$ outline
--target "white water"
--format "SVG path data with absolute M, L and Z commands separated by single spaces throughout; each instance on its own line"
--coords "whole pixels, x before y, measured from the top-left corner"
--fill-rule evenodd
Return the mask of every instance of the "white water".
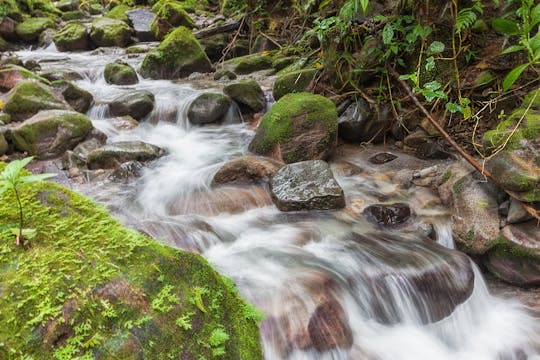
M 97 55 L 60 53 L 50 49 L 17 53 L 24 59 L 54 58 L 63 60 L 42 63 L 43 69 L 59 67 L 79 71 L 86 78 L 76 83 L 94 94 L 97 104 L 88 112 L 96 127 L 107 133 L 111 142 L 123 140 L 141 140 L 166 148 L 169 154 L 146 169 L 142 177 L 128 184 L 94 183 L 81 189 L 107 205 L 125 221 L 172 245 L 202 253 L 220 271 L 233 279 L 244 296 L 266 312 L 268 320 L 260 326 L 266 359 L 489 360 L 540 360 L 540 322 L 515 300 L 504 300 L 490 295 L 479 271 L 474 267 L 474 288 L 468 299 L 442 320 L 430 322 L 437 310 L 449 305 L 445 300 L 435 303 L 418 292 L 413 279 L 422 270 L 441 264 L 436 278 L 427 284 L 440 290 L 446 284 L 463 285 L 468 263 L 445 261 L 458 256 L 442 247 L 453 248 L 449 218 L 445 210 L 433 204 L 435 197 L 424 189 L 401 190 L 356 156 L 346 156 L 332 162 L 333 169 L 347 196 L 347 208 L 341 211 L 283 214 L 272 205 L 263 186 L 211 188 L 211 177 L 225 161 L 244 154 L 253 132 L 244 124 L 190 128 L 184 116 L 186 107 L 199 91 L 190 84 L 145 80 L 134 86 L 110 86 L 103 80 L 103 66 L 121 56 L 120 50 Z M 319 353 L 306 343 L 306 331 L 310 314 L 324 301 L 335 301 L 344 309 L 353 337 L 353 346 Z M 106 102 L 123 92 L 134 88 L 148 90 L 155 94 L 157 105 L 147 121 L 131 131 L 118 132 L 108 124 Z M 365 221 L 360 212 L 366 205 L 383 201 L 407 201 L 417 215 L 411 226 L 398 230 L 381 232 Z M 421 235 L 414 225 L 420 221 L 433 224 L 440 248 Z M 343 169 L 345 160 L 366 170 L 360 175 L 352 175 Z M 136 67 L 141 58 L 125 59 Z M 351 234 L 365 235 L 358 242 Z

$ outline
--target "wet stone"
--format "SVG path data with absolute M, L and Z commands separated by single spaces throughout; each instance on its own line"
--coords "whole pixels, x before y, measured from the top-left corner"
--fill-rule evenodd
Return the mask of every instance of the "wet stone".
M 371 205 L 366 208 L 363 213 L 370 222 L 383 226 L 387 226 L 391 227 L 400 225 L 405 223 L 409 219 L 411 215 L 411 211 L 409 205 L 402 203 L 396 203 L 391 205 L 379 204 Z
M 370 157 L 368 161 L 373 164 L 379 165 L 387 163 L 396 159 L 398 157 L 395 155 L 390 153 L 382 152 L 384 153 L 379 153 L 371 157 Z

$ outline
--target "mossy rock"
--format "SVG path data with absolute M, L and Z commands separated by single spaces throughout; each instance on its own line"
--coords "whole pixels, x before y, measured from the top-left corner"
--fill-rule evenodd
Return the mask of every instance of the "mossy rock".
M 274 85 L 273 92 L 273 96 L 275 100 L 278 100 L 285 95 L 289 93 L 295 93 L 302 92 L 306 91 L 312 81 L 317 73 L 317 69 L 304 69 L 279 76 L 276 80 Z
M 281 98 L 265 115 L 260 123 L 255 136 L 249 146 L 249 150 L 257 154 L 267 156 L 273 156 L 288 163 L 310 160 L 326 159 L 332 154 L 337 144 L 338 118 L 336 107 L 330 100 L 322 96 L 309 93 L 298 93 L 296 94 L 288 94 Z
M 222 64 L 224 68 L 233 72 L 239 75 L 248 74 L 258 71 L 269 69 L 272 69 L 272 66 L 274 58 L 270 54 L 264 53 L 258 53 L 234 58 L 227 61 Z
M 26 42 L 34 42 L 38 40 L 41 33 L 46 29 L 55 27 L 55 22 L 51 18 L 45 17 L 41 17 L 37 18 L 29 18 L 16 26 L 16 33 L 20 39 Z
M 1 156 L 7 153 L 9 147 L 7 142 L 3 134 L 4 133 L 0 133 L 0 156 Z
M 125 13 L 131 9 L 131 7 L 123 4 L 120 4 L 111 9 L 106 15 L 106 17 L 119 20 L 128 23 L 129 21 L 128 17 Z
M 89 167 L 92 169 L 117 168 L 120 164 L 131 161 L 137 161 L 142 162 L 154 160 L 165 154 L 164 150 L 154 145 L 138 141 L 124 141 L 122 142 L 110 143 L 89 152 L 87 157 Z
M 94 100 L 93 95 L 89 92 L 81 88 L 69 81 L 63 80 L 57 80 L 52 83 L 54 90 L 58 92 L 71 107 L 78 112 L 82 113 L 86 113 L 88 111 Z
M 57 157 L 63 154 L 65 151 L 73 148 L 87 136 L 93 128 L 91 121 L 84 115 L 73 111 L 61 110 L 46 110 L 38 113 L 31 118 L 23 122 L 15 128 L 13 128 L 11 134 L 13 143 L 18 150 L 26 152 L 41 159 L 47 159 Z
M 231 100 L 226 96 L 220 93 L 208 92 L 200 95 L 192 101 L 188 108 L 187 117 L 191 124 L 200 125 L 217 122 L 221 121 L 227 113 L 231 104 Z
M 85 14 L 81 11 L 80 10 L 76 10 L 74 11 L 70 11 L 62 13 L 61 18 L 65 21 L 79 20 L 85 18 Z
M 266 104 L 266 100 L 264 94 L 259 84 L 254 80 L 241 80 L 225 86 L 224 93 L 239 104 L 243 113 L 247 113 L 260 112 L 264 110 Z
M 36 81 L 31 80 L 27 80 L 21 82 L 7 94 L 4 106 L 3 111 L 11 116 L 13 121 L 22 121 L 32 116 L 41 110 L 62 109 L 66 109 L 70 107 L 54 95 L 50 89 Z
M 91 39 L 96 46 L 103 47 L 112 47 L 110 46 L 125 47 L 130 42 L 131 36 L 131 29 L 124 21 L 103 17 L 93 21 L 90 35 Z
M 194 13 L 198 11 L 205 11 L 209 4 L 208 0 L 165 0 L 153 1 L 153 0 L 149 3 L 153 4 L 151 10 L 155 13 L 159 12 L 162 6 L 170 2 L 180 4 L 185 11 L 189 13 Z
M 167 35 L 158 47 L 147 54 L 141 66 L 140 72 L 142 76 L 157 79 L 172 79 L 189 76 L 191 73 L 196 72 L 206 73 L 212 71 L 212 66 L 208 58 L 200 44 L 190 30 L 184 27 L 179 27 Z
M 6 52 L 12 50 L 13 50 L 13 45 L 8 42 L 3 38 L 0 35 L 0 52 Z
M 59 31 L 55 34 L 53 38 L 56 48 L 60 51 L 82 51 L 90 49 L 90 44 L 88 32 L 86 27 L 84 24 L 76 22 L 72 22 L 67 24 Z
M 181 4 L 174 1 L 168 1 L 160 4 L 160 5 L 155 12 L 156 16 L 151 25 L 151 30 L 156 39 L 160 40 L 173 29 L 180 26 L 186 27 L 190 29 L 196 26 L 190 15 L 185 10 Z
M 22 81 L 31 79 L 36 80 L 44 84 L 49 85 L 50 83 L 48 80 L 20 66 L 14 65 L 9 64 L 0 68 L 0 90 L 4 91 L 8 91 L 15 87 L 18 83 Z
M 20 192 L 26 221 L 24 226 L 38 230 L 37 234 L 26 250 L 16 246 L 11 230 L 17 227 L 18 213 L 15 196 L 9 192 L 4 194 L 0 206 L 0 281 L 3 295 L 0 299 L 0 343 L 0 358 L 71 359 L 82 356 L 99 359 L 183 359 L 214 358 L 212 354 L 221 353 L 219 360 L 262 360 L 262 353 L 255 309 L 242 300 L 231 281 L 221 276 L 199 255 L 167 247 L 133 230 L 127 229 L 100 207 L 84 197 L 54 183 L 48 182 L 22 187 Z M 220 341 L 214 341 L 219 335 Z
M 496 148 L 506 143 L 505 150 L 514 150 L 521 147 L 520 143 L 524 140 L 530 140 L 534 139 L 540 135 L 540 109 L 531 108 L 526 113 L 524 109 L 520 108 L 515 111 L 505 120 L 499 123 L 496 128 L 485 133 L 483 139 L 484 146 L 487 148 Z M 518 127 L 518 121 L 521 122 Z
M 117 61 L 113 63 L 107 64 L 104 71 L 104 75 L 106 82 L 110 84 L 123 85 L 132 85 L 138 83 L 138 78 L 136 73 L 134 69 L 129 65 L 125 63 Z

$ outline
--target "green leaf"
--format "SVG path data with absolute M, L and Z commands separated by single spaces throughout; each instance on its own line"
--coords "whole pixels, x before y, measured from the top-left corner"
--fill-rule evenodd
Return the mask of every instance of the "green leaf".
M 460 112 L 462 111 L 462 107 L 458 104 L 452 102 L 448 102 L 447 104 L 446 102 L 445 108 L 452 113 Z
M 445 44 L 439 41 L 435 41 L 431 43 L 428 49 L 428 54 L 432 55 L 433 54 L 438 54 L 443 52 L 445 48 Z
M 392 24 L 391 23 L 387 23 L 383 29 L 382 34 L 383 43 L 386 45 L 390 44 L 392 42 L 394 35 L 394 28 Z
M 57 176 L 57 174 L 49 173 L 44 173 L 46 174 L 41 174 L 24 176 L 19 179 L 20 183 L 33 183 L 38 182 Z
M 507 19 L 497 18 L 492 20 L 491 25 L 494 30 L 505 35 L 519 35 L 521 32 L 518 26 L 515 21 L 509 20 Z
M 37 230 L 35 229 L 31 229 L 25 228 L 20 230 L 23 237 L 29 240 L 32 240 L 37 234 Z M 18 236 L 19 234 L 19 228 L 11 228 L 10 230 L 13 235 Z
M 520 45 L 515 45 L 511 46 L 501 52 L 501 55 L 507 54 L 519 51 L 526 50 L 526 49 L 524 46 Z
M 533 27 L 537 24 L 540 23 L 540 3 L 538 4 L 537 4 L 535 8 L 532 9 L 531 14 L 531 27 Z
M 531 64 L 527 63 L 519 66 L 515 68 L 508 73 L 503 81 L 503 91 L 507 91 L 517 80 L 525 69 Z

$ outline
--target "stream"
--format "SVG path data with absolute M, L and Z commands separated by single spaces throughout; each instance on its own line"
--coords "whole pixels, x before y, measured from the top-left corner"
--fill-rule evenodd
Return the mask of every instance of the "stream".
M 92 93 L 96 104 L 87 112 L 95 127 L 108 134 L 108 141 L 141 140 L 167 149 L 167 155 L 145 167 L 141 177 L 125 182 L 113 182 L 98 178 L 74 187 L 106 206 L 122 221 L 169 245 L 202 254 L 223 274 L 233 279 L 242 295 L 266 313 L 261 332 L 265 359 L 438 360 L 540 360 L 540 322 L 517 299 L 504 299 L 490 294 L 480 271 L 468 257 L 454 250 L 449 212 L 429 189 L 414 186 L 404 190 L 384 173 L 399 170 L 398 166 L 380 168 L 366 160 L 378 150 L 346 147 L 330 161 L 336 179 L 345 191 L 347 207 L 338 211 L 282 213 L 273 204 L 264 185 L 211 187 L 212 176 L 225 162 L 248 153 L 247 146 L 254 134 L 253 125 L 241 122 L 241 117 L 232 109 L 226 124 L 195 127 L 190 125 L 185 115 L 189 102 L 208 88 L 220 91 L 221 84 L 208 80 L 176 81 L 139 79 L 138 85 L 120 86 L 106 84 L 103 75 L 104 65 L 120 58 L 138 69 L 143 56 L 127 56 L 122 49 L 113 48 L 81 53 L 59 53 L 52 44 L 50 48 L 16 52 L 22 60 L 38 60 L 43 70 L 74 70 L 85 78 L 74 83 Z M 118 131 L 110 124 L 107 103 L 120 94 L 135 89 L 146 89 L 155 95 L 155 108 L 146 120 L 131 131 Z M 406 202 L 415 213 L 405 226 L 397 228 L 379 228 L 367 221 L 361 212 L 368 204 Z M 398 153 L 404 167 L 409 163 L 408 155 Z

